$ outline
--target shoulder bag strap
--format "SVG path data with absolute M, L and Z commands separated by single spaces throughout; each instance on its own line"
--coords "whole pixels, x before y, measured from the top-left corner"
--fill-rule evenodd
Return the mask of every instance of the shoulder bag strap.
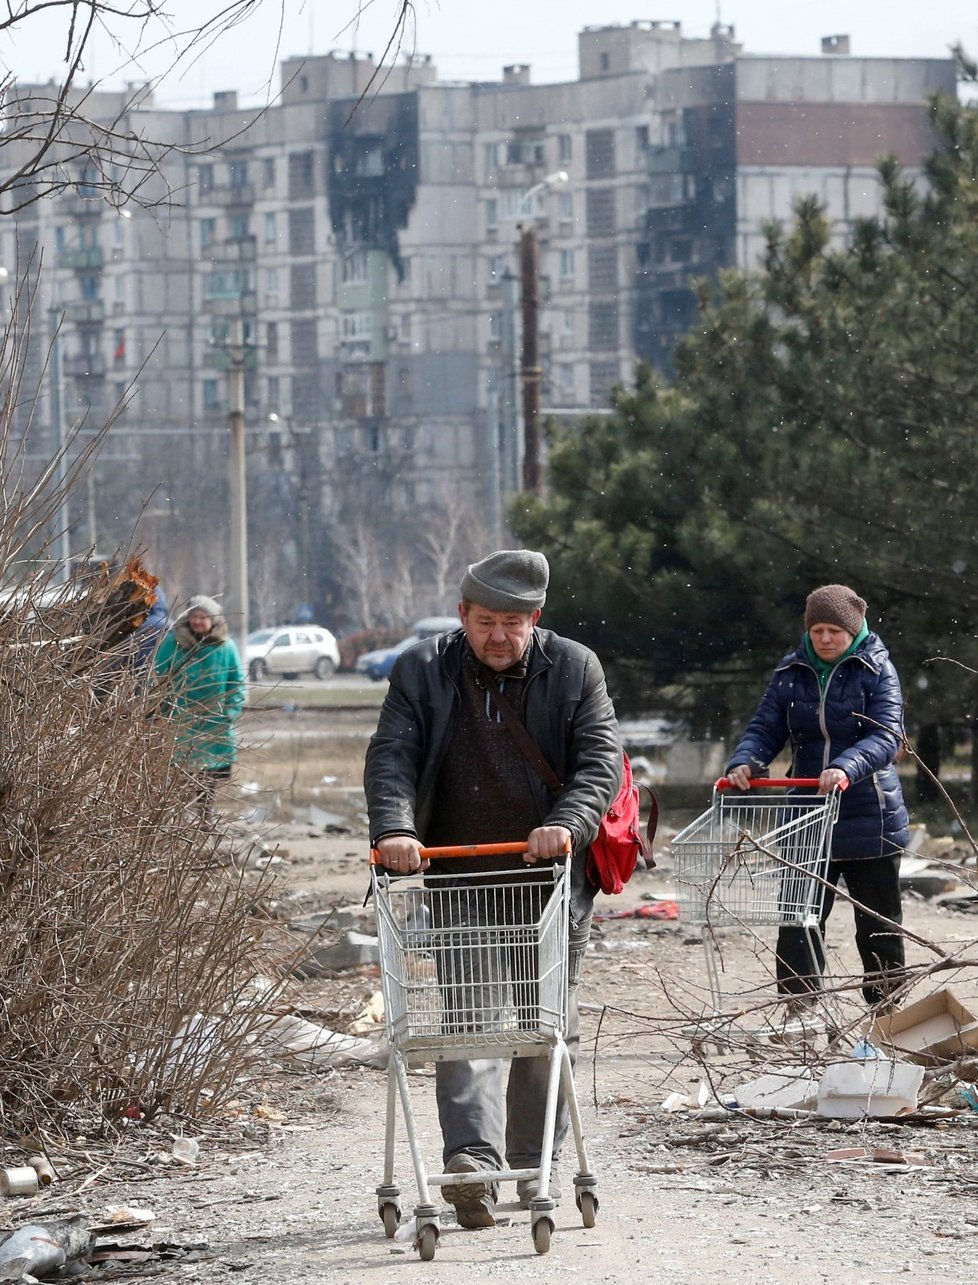
M 526 729 L 509 699 L 497 686 L 492 672 L 487 666 L 480 666 L 480 672 L 486 684 L 487 691 L 523 756 L 553 793 L 560 793 L 563 789 L 562 783 L 536 743 Z

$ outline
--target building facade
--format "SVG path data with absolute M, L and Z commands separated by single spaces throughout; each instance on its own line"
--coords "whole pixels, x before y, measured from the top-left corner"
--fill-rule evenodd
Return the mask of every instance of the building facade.
M 218 93 L 208 111 L 156 110 L 148 94 L 126 101 L 128 122 L 160 146 L 159 169 L 121 211 L 86 190 L 83 162 L 75 162 L 76 191 L 30 204 L 0 220 L 0 260 L 12 275 L 44 265 L 33 299 L 20 298 L 19 325 L 32 321 L 23 385 L 41 390 L 30 432 L 40 453 L 73 426 L 93 427 L 116 415 L 87 506 L 76 505 L 75 544 L 115 548 L 134 524 L 180 590 L 223 587 L 227 504 L 226 429 L 231 368 L 242 372 L 248 440 L 253 623 L 268 622 L 307 600 L 328 625 L 376 624 L 358 587 L 370 580 L 392 620 L 447 607 L 429 549 L 452 538 L 459 559 L 505 537 L 505 503 L 521 487 L 520 227 L 532 226 L 539 252 L 539 342 L 543 411 L 569 415 L 607 406 L 612 386 L 630 381 L 639 358 L 668 369 L 674 342 L 692 322 L 694 277 L 758 262 L 766 220 L 790 218 L 795 196 L 815 192 L 843 237 L 852 218 L 878 210 L 875 161 L 890 152 L 913 169 L 930 148 L 927 96 L 955 89 L 952 62 L 853 58 L 838 37 L 813 58 L 745 55 L 730 28 L 716 26 L 707 39 L 687 39 L 677 22 L 587 28 L 579 37 L 579 78 L 566 84 L 533 85 L 528 66 L 509 66 L 498 83 L 446 84 L 424 58 L 381 73 L 369 59 L 333 54 L 283 62 L 281 98 L 261 113 L 239 108 L 233 91 Z M 88 111 L 121 112 L 118 96 L 94 94 Z M 19 164 L 16 148 L 2 147 L 0 170 Z

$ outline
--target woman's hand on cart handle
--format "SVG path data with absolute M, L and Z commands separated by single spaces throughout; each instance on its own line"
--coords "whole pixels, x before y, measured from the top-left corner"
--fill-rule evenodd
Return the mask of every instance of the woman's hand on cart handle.
M 552 859 L 571 852 L 572 838 L 570 831 L 562 826 L 543 826 L 532 830 L 528 838 L 527 849 L 524 859 L 528 864 L 543 859 Z
M 380 864 L 395 872 L 405 874 L 428 870 L 429 862 L 418 840 L 410 836 L 394 835 L 379 840 L 371 853 L 372 864 Z
M 722 782 L 717 781 L 717 788 L 724 788 L 724 783 L 729 787 L 745 791 L 750 789 L 752 783 L 750 766 L 743 764 L 730 769 Z
M 818 794 L 828 794 L 834 789 L 846 790 L 850 783 L 848 777 L 841 769 L 833 768 L 827 768 L 820 775 L 818 779 Z

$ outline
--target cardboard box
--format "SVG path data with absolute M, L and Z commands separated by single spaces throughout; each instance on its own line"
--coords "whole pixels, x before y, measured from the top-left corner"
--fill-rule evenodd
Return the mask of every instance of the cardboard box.
M 880 1058 L 867 1058 L 830 1065 L 824 1072 L 818 1085 L 817 1114 L 829 1118 L 849 1119 L 893 1117 L 902 1111 L 915 1110 L 917 1097 L 924 1072 L 921 1066 Z
M 868 1034 L 870 1041 L 903 1058 L 924 1065 L 931 1065 L 952 1060 L 960 1056 L 978 1052 L 978 1017 L 967 1009 L 947 987 L 919 1001 L 876 1020 Z

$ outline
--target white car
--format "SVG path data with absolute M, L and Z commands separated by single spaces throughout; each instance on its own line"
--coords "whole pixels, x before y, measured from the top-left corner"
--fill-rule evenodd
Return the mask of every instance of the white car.
M 254 682 L 272 674 L 292 679 L 302 673 L 310 673 L 322 680 L 329 678 L 338 668 L 340 660 L 336 639 L 330 631 L 317 626 L 285 626 L 255 631 L 248 636 L 246 662 L 250 677 Z

